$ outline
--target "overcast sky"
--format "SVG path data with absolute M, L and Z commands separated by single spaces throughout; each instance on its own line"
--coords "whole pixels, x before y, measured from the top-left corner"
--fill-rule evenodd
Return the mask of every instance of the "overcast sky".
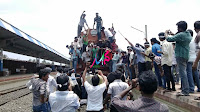
M 195 21 L 200 20 L 199 16 L 200 6 L 200 0 L 122 0 L 57 0 L 0 0 L 0 18 L 1 18 L 28 34 L 56 50 L 62 54 L 69 57 L 68 55 L 68 51 L 65 46 L 71 43 L 73 39 L 77 34 L 77 28 L 81 13 L 85 10 L 86 12 L 86 19 L 90 28 L 92 28 L 95 15 L 97 11 L 103 20 L 103 24 L 105 28 L 111 27 L 113 22 L 115 29 L 117 32 L 116 36 L 117 42 L 120 48 L 126 50 L 127 42 L 123 38 L 118 32 L 119 31 L 133 43 L 144 43 L 144 34 L 138 31 L 131 28 L 132 26 L 141 30 L 145 30 L 145 25 L 149 26 L 148 27 L 148 39 L 155 37 L 157 38 L 157 34 L 168 29 L 172 30 L 172 32 L 177 32 L 176 23 L 181 20 L 188 22 L 188 28 L 194 30 L 193 25 Z

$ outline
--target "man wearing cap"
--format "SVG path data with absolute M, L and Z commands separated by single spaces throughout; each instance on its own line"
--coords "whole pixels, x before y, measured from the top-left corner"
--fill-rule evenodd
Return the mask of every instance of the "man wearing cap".
M 94 19 L 93 29 L 94 29 L 95 21 L 97 23 L 96 27 L 98 39 L 99 41 L 101 38 L 101 29 L 103 25 L 103 23 L 102 18 L 98 15 L 100 14 L 96 13 L 96 17 Z
M 166 33 L 162 32 L 158 34 L 159 38 L 161 42 L 161 47 L 162 51 L 158 51 L 162 54 L 161 59 L 161 65 L 163 68 L 165 77 L 166 77 L 167 86 L 167 90 L 177 91 L 175 89 L 175 84 L 174 79 L 171 72 L 172 61 L 173 57 L 172 58 L 173 54 L 173 47 L 172 43 L 167 42 L 165 38 L 165 34 Z M 172 85 L 172 89 L 170 86 L 170 81 Z
M 85 19 L 86 14 L 83 13 L 86 11 L 83 11 L 82 15 L 81 13 L 80 21 L 78 25 L 78 28 L 77 37 L 80 37 L 82 29 L 83 26 L 86 31 L 86 29 L 84 25 L 85 22 L 88 28 L 89 28 L 87 23 Z
M 145 50 L 145 51 L 146 52 L 142 53 L 145 57 L 145 67 L 146 71 L 151 70 L 152 70 L 152 61 L 149 56 L 149 55 L 152 51 L 152 48 L 151 48 L 149 43 L 145 37 L 146 41 L 144 44 Z
M 49 110 L 47 109 L 49 109 L 48 105 L 47 101 L 48 102 L 47 86 L 47 84 L 46 83 L 48 79 L 49 75 L 51 71 L 50 70 L 45 68 L 46 69 L 41 69 L 39 72 L 39 78 L 33 78 L 31 81 L 32 86 L 33 100 L 33 111 L 36 112 L 49 112 Z

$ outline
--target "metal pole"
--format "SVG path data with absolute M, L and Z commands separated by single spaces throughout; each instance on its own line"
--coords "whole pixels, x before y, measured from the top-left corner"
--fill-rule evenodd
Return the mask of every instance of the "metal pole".
M 147 40 L 147 25 L 145 25 L 145 37 Z

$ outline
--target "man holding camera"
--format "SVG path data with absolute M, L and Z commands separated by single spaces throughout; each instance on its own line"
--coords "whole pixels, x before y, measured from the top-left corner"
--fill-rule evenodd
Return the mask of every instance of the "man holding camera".
M 188 78 L 186 72 L 186 67 L 189 57 L 189 45 L 192 38 L 189 31 L 185 31 L 187 30 L 187 23 L 184 21 L 180 21 L 176 24 L 178 28 L 178 31 L 176 35 L 175 35 L 169 30 L 168 29 L 165 33 L 166 37 L 168 37 L 167 40 L 169 42 L 176 42 L 175 53 L 177 64 L 179 69 L 179 73 L 181 77 L 182 91 L 178 93 L 177 92 L 177 96 L 189 96 L 189 87 Z M 169 35 L 173 35 L 175 36 L 170 37 L 167 36 Z

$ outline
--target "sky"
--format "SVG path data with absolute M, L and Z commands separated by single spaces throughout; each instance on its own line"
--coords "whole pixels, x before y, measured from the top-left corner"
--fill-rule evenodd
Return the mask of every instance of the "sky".
M 94 18 L 97 11 L 103 20 L 103 25 L 106 29 L 110 27 L 113 22 L 116 32 L 117 30 L 116 38 L 118 46 L 125 51 L 128 44 L 120 34 L 119 31 L 133 43 L 137 43 L 144 44 L 144 33 L 138 31 L 131 28 L 132 26 L 145 32 L 145 25 L 147 25 L 147 29 L 148 41 L 153 37 L 157 38 L 158 33 L 163 32 L 169 29 L 173 32 L 177 31 L 176 23 L 183 20 L 188 23 L 188 28 L 194 30 L 193 25 L 195 21 L 200 20 L 199 16 L 200 4 L 200 0 L 122 0 L 57 0 L 0 0 L 0 17 L 9 23 L 42 42 L 66 56 L 69 57 L 68 50 L 65 46 L 70 44 L 73 40 L 77 33 L 77 29 L 80 17 L 82 12 L 86 10 L 86 20 L 90 28 L 94 28 L 93 27 Z M 7 53 L 8 57 L 20 59 L 25 59 L 28 57 L 24 57 Z

